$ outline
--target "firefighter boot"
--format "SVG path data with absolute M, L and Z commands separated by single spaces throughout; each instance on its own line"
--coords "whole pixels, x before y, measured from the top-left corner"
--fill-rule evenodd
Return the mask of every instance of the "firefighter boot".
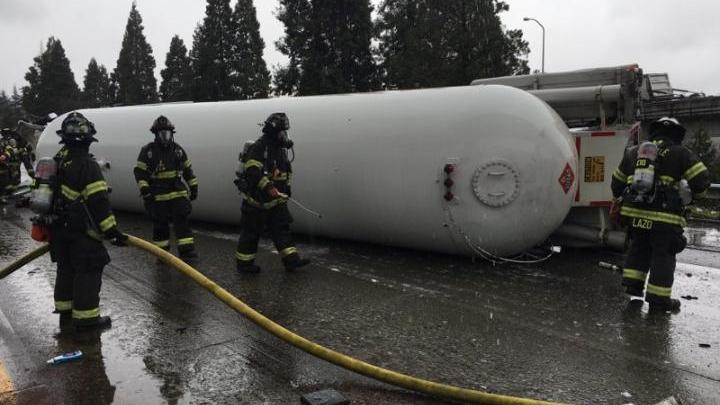
M 253 262 L 247 262 L 237 261 L 236 267 L 238 272 L 243 273 L 259 273 L 261 270 L 261 268 Z
M 286 271 L 292 272 L 298 269 L 311 263 L 311 260 L 307 258 L 302 258 L 297 254 L 295 253 L 283 258 L 283 263 Z
M 668 298 L 659 300 L 657 299 L 649 301 L 649 312 L 669 312 L 676 313 L 680 311 L 681 304 L 680 300 L 672 298 Z
M 198 257 L 198 255 L 194 248 L 192 249 L 179 251 L 179 257 L 184 260 L 190 259 L 194 259 Z
M 108 316 L 100 316 L 96 318 L 84 319 L 73 319 L 73 324 L 76 328 L 76 330 L 80 331 L 96 329 L 105 329 L 111 327 L 111 318 Z

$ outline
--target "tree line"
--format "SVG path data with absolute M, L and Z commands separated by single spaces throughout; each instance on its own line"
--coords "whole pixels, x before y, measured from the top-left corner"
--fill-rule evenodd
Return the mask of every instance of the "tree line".
M 51 112 L 61 113 L 74 109 L 180 101 L 211 101 L 265 98 L 274 95 L 312 95 L 370 91 L 392 88 L 406 89 L 467 84 L 473 79 L 529 72 L 526 57 L 530 50 L 520 30 L 504 30 L 499 15 L 509 7 L 501 0 L 383 0 L 374 16 L 370 0 L 281 0 L 276 16 L 284 25 L 284 35 L 274 46 L 289 59 L 285 66 L 276 66 L 272 76 L 263 57 L 265 44 L 260 35 L 255 6 L 252 0 L 237 0 L 232 8 L 230 0 L 206 0 L 205 16 L 195 30 L 190 51 L 179 36 L 172 36 L 159 87 L 154 72 L 156 64 L 152 49 L 144 34 L 143 21 L 136 3 L 132 4 L 116 65 L 112 72 L 92 58 L 87 67 L 81 89 L 76 82 L 60 38 L 49 38 L 42 53 L 35 57 L 25 76 L 27 84 L 9 96 L 3 93 L 0 102 L 7 99 L 16 111 L 0 110 L 2 120 L 25 114 L 40 118 Z

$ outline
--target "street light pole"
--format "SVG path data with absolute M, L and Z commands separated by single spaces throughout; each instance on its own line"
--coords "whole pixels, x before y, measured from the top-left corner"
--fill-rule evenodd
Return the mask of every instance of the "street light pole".
M 538 19 L 525 17 L 524 16 L 523 21 L 533 21 L 535 22 L 541 27 L 542 31 L 542 73 L 546 72 L 545 71 L 545 30 L 544 26 L 537 20 Z

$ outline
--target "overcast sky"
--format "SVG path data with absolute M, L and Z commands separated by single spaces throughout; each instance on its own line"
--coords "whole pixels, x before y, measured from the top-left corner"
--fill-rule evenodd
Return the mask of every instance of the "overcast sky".
M 524 16 L 535 17 L 546 26 L 546 57 L 545 70 L 549 72 L 637 63 L 647 72 L 668 72 L 673 87 L 720 95 L 720 2 L 712 0 L 593 0 L 506 0 L 511 10 L 501 16 L 507 28 L 522 28 L 531 47 L 530 61 L 531 69 L 540 69 L 542 49 L 541 29 L 535 23 L 521 21 Z M 61 40 L 69 58 L 77 82 L 81 86 L 87 64 L 92 56 L 111 71 L 115 67 L 132 0 L 0 0 L 0 88 L 10 92 L 14 84 L 20 88 L 26 84 L 24 76 L 50 35 Z M 137 0 L 138 8 L 143 18 L 146 36 L 151 44 L 158 67 L 156 73 L 159 81 L 171 37 L 177 33 L 191 48 L 193 31 L 204 15 L 205 0 Z M 255 0 L 262 34 L 266 44 L 265 59 L 271 67 L 286 61 L 276 50 L 273 43 L 282 35 L 283 27 L 275 17 L 278 0 Z

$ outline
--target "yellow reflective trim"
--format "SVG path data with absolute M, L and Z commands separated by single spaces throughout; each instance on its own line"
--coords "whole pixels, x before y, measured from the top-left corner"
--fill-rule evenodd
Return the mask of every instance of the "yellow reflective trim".
M 72 317 L 75 319 L 89 319 L 96 318 L 100 316 L 100 311 L 99 307 L 89 310 L 81 310 L 73 309 L 72 312 Z
M 687 169 L 683 175 L 683 179 L 684 178 L 689 181 L 695 177 L 702 172 L 707 170 L 707 169 L 703 162 L 699 162 Z
M 635 280 L 639 280 L 644 281 L 646 277 L 647 273 L 634 269 L 629 268 L 625 268 L 624 270 L 623 268 L 623 278 L 625 278 Z
M 265 176 L 263 176 L 259 181 L 256 186 L 260 189 L 264 189 L 270 182 L 270 180 Z
M 664 176 L 660 176 L 661 183 L 665 185 L 672 185 L 676 182 L 675 178 L 671 176 L 667 176 L 663 175 Z
M 650 294 L 662 297 L 670 297 L 671 295 L 672 287 L 664 287 L 655 285 L 648 283 L 647 288 L 647 293 Z
M 280 253 L 283 258 L 292 254 L 296 254 L 297 252 L 297 248 L 295 247 L 289 247 L 285 249 L 283 249 Z
M 111 215 L 107 217 L 107 218 L 100 222 L 99 226 L 101 231 L 104 232 L 112 228 L 112 227 L 117 225 L 116 218 L 111 213 Z
M 613 176 L 613 177 L 621 182 L 626 182 L 628 176 L 623 173 L 620 169 L 621 168 L 618 168 L 614 171 Z
M 155 173 L 150 176 L 153 179 L 171 179 L 179 176 L 181 172 L 177 171 L 165 171 L 161 172 Z
M 189 168 L 193 165 L 191 165 L 191 162 L 188 158 L 187 160 L 185 160 L 184 164 L 184 168 Z
M 177 198 L 188 197 L 188 192 L 186 191 L 177 191 L 179 192 L 175 192 L 164 194 L 160 194 L 155 196 L 155 201 L 169 201 Z
M 153 241 L 153 244 L 161 248 L 166 248 L 170 246 L 170 241 L 168 240 L 165 240 L 161 241 Z
M 193 244 L 194 244 L 194 238 L 192 237 L 188 237 L 190 238 L 182 238 L 177 240 L 178 247 L 179 246 Z
M 236 252 L 235 255 L 238 260 L 243 261 L 251 261 L 255 259 L 256 255 L 257 254 L 245 254 L 240 252 Z
M 626 180 L 626 184 L 632 184 L 634 179 L 634 175 L 629 175 L 631 176 L 628 176 Z
M 695 194 L 693 194 L 693 198 L 696 199 L 702 199 L 707 197 L 707 191 L 703 191 L 703 192 Z
M 82 193 L 83 197 L 86 199 L 90 197 L 90 196 L 99 192 L 107 191 L 108 189 L 107 183 L 103 180 L 101 180 L 90 184 L 86 186 Z
M 55 301 L 55 310 L 58 311 L 71 311 L 73 302 L 74 301 L 70 300 L 68 301 Z
M 255 160 L 248 160 L 244 165 L 244 167 L 246 170 L 252 167 L 256 167 L 262 169 L 263 165 L 262 162 Z
M 141 189 L 145 187 L 149 187 L 149 183 L 148 182 L 144 180 L 141 180 L 137 182 L 139 188 Z
M 645 210 L 631 207 L 623 206 L 620 211 L 621 215 L 634 218 L 638 218 L 661 222 L 676 225 L 685 226 L 686 222 L 685 218 L 679 215 L 669 213 Z
M 188 185 L 193 186 L 197 186 L 199 185 L 199 181 L 198 181 L 197 177 L 194 177 L 188 181 Z
M 141 169 L 139 170 L 147 171 L 148 168 L 146 163 L 139 161 L 137 161 L 136 166 L 136 168 Z
M 61 188 L 62 194 L 68 199 L 72 201 L 75 200 L 79 197 L 80 197 L 81 193 L 76 191 L 65 185 L 62 185 Z

